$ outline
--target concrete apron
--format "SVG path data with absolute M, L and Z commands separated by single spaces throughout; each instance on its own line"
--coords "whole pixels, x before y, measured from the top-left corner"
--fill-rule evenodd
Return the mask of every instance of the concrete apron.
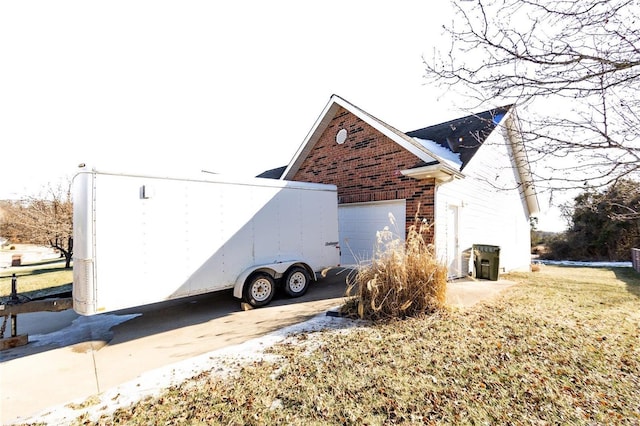
M 516 284 L 516 282 L 505 280 L 492 281 L 486 280 L 477 280 L 470 278 L 465 278 L 448 282 L 446 299 L 448 305 L 461 308 L 470 307 L 483 300 L 487 300 L 496 296 L 504 290 Z
M 184 301 L 177 301 L 117 313 L 124 322 L 108 327 L 87 320 L 95 317 L 80 317 L 72 311 L 49 313 L 25 314 L 19 318 L 19 331 L 43 340 L 60 335 L 60 344 L 51 343 L 38 347 L 36 342 L 0 353 L 0 421 L 5 424 L 44 412 L 72 401 L 80 401 L 125 383 L 141 378 L 145 373 L 222 348 L 238 344 L 263 336 L 290 325 L 303 322 L 344 303 L 344 275 L 329 277 L 316 283 L 302 299 L 276 299 L 267 307 L 242 312 L 237 301 L 229 293 L 200 296 Z M 451 306 L 464 308 L 495 296 L 515 283 L 508 281 L 461 280 L 448 283 L 447 301 Z M 77 338 L 65 345 L 65 336 L 75 327 Z M 83 321 L 85 326 L 77 327 Z

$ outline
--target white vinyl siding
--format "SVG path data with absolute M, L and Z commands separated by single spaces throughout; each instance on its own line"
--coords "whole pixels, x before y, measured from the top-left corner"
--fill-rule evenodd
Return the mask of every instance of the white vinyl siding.
M 464 260 L 463 253 L 471 249 L 473 244 L 500 245 L 500 272 L 527 269 L 530 264 L 530 243 L 529 220 L 526 207 L 519 188 L 516 169 L 512 162 L 511 150 L 500 129 L 496 129 L 486 141 L 463 171 L 465 178 L 441 184 L 437 188 L 435 217 L 436 237 L 436 245 L 439 255 L 450 263 L 451 241 L 455 241 L 454 237 L 447 234 L 455 226 L 450 224 L 451 218 L 450 206 L 458 206 L 458 255 Z M 465 275 L 473 266 L 463 261 L 461 275 Z

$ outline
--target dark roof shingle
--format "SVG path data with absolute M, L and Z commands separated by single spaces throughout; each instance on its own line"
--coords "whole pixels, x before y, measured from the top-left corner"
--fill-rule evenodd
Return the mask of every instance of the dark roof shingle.
M 287 166 L 282 166 L 280 167 L 264 171 L 255 177 L 259 178 L 280 179 L 280 178 L 284 172 L 286 170 Z
M 462 163 L 461 170 L 466 166 L 482 144 L 495 128 L 512 106 L 508 105 L 483 112 L 463 117 L 439 124 L 412 131 L 406 133 L 408 136 L 421 139 L 434 141 L 443 147 L 460 154 L 460 158 Z

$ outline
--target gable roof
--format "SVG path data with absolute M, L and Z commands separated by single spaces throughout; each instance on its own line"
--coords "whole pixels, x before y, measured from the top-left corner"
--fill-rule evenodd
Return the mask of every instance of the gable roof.
M 506 106 L 497 108 L 452 120 L 447 122 L 412 131 L 406 133 L 407 136 L 423 140 L 435 142 L 442 147 L 450 151 L 459 155 L 461 165 L 460 170 L 464 169 L 482 144 L 509 111 L 513 105 Z
M 315 145 L 338 111 L 342 107 L 417 157 L 438 176 L 442 175 L 462 177 L 459 168 L 447 161 L 432 150 L 427 149 L 424 144 L 378 119 L 340 97 L 334 94 L 332 96 L 284 172 L 281 179 L 292 179 L 304 160 Z
M 407 149 L 423 161 L 423 165 L 432 169 L 439 164 L 449 165 L 455 171 L 461 171 L 473 156 L 479 147 L 489 135 L 511 107 L 507 106 L 460 118 L 443 123 L 404 133 L 382 121 L 338 96 L 333 94 L 330 100 L 289 165 L 280 167 L 262 172 L 257 177 L 277 179 L 291 179 L 297 170 L 295 166 L 296 158 L 304 159 L 315 143 L 335 114 L 338 105 L 353 113 L 400 145 Z M 317 135 L 312 145 L 308 143 Z M 433 145 L 430 141 L 436 142 L 439 146 Z
M 522 140 L 514 105 L 508 105 L 405 133 L 398 130 L 338 96 L 334 93 L 288 165 L 283 167 L 266 171 L 258 176 L 287 180 L 293 178 L 310 152 L 341 107 L 348 111 L 420 159 L 422 163 L 414 168 L 400 171 L 404 175 L 418 179 L 431 178 L 441 181 L 464 177 L 462 171 L 471 160 L 479 148 L 499 124 L 504 124 L 508 140 L 514 152 L 514 159 L 529 213 L 534 214 L 540 211 L 535 189 L 532 182 L 530 166 L 524 149 L 516 149 L 517 144 L 522 146 Z

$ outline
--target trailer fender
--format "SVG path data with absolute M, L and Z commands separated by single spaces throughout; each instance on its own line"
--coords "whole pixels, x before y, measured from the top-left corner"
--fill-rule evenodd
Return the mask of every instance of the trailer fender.
M 269 274 L 274 280 L 281 278 L 292 266 L 300 266 L 306 269 L 310 274 L 312 281 L 316 280 L 315 272 L 303 261 L 295 260 L 293 261 L 280 262 L 260 265 L 255 265 L 243 271 L 238 277 L 235 282 L 233 294 L 237 299 L 242 299 L 244 286 L 248 278 L 253 274 L 257 272 L 261 272 Z

